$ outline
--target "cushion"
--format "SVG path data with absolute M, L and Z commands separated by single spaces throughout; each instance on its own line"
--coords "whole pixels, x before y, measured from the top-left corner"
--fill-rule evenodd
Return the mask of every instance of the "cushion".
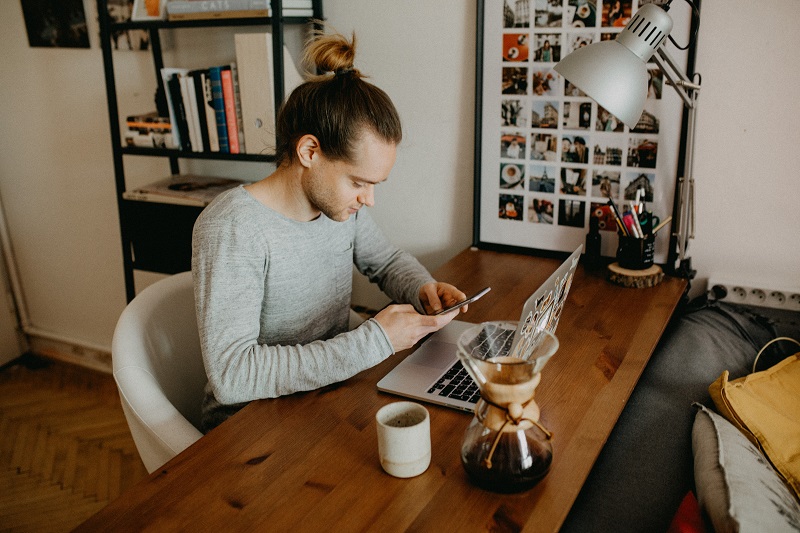
M 746 437 L 761 449 L 773 465 L 784 478 L 797 497 L 800 498 L 800 354 L 796 354 L 768 369 L 728 382 L 728 373 L 724 372 L 708 389 L 718 411 L 743 432 Z
M 717 532 L 796 532 L 800 530 L 800 505 L 782 479 L 760 452 L 739 430 L 724 418 L 703 406 L 695 403 L 697 410 L 692 432 L 696 491 L 699 504 Z

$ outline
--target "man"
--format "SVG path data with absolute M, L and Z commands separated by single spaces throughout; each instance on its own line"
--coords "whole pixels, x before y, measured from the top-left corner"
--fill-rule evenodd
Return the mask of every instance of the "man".
M 456 311 L 435 317 L 429 314 L 465 298 L 465 294 L 449 284 L 436 282 L 417 260 L 389 243 L 362 207 L 374 205 L 374 188 L 388 178 L 402 136 L 399 118 L 390 98 L 380 89 L 364 81 L 353 65 L 356 44 L 339 35 L 322 35 L 310 44 L 305 55 L 321 72 L 334 73 L 316 77 L 297 88 L 282 107 L 276 122 L 276 171 L 260 181 L 224 193 L 205 209 L 194 226 L 192 266 L 199 328 L 205 368 L 209 378 L 203 410 L 203 431 L 209 430 L 251 400 L 310 390 L 346 379 L 411 346 L 426 335 L 443 327 L 457 315 Z M 400 305 L 390 305 L 356 329 L 348 331 L 353 265 Z

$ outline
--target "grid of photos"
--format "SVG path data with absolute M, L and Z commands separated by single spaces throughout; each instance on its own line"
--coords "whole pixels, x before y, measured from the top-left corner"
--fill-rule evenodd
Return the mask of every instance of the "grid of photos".
M 600 230 L 616 233 L 616 225 L 607 204 L 610 197 L 622 209 L 637 198 L 637 191 L 643 190 L 645 202 L 665 201 L 654 196 L 665 187 L 657 187 L 657 180 L 675 178 L 662 176 L 660 125 L 664 112 L 674 113 L 674 108 L 661 106 L 663 75 L 654 64 L 649 70 L 649 91 L 645 109 L 636 128 L 629 128 L 553 70 L 556 63 L 574 50 L 598 41 L 614 39 L 638 8 L 651 0 L 502 0 L 501 42 L 487 43 L 486 50 L 494 46 L 501 61 L 501 73 L 495 84 L 499 97 L 500 130 L 495 145 L 499 150 L 496 197 L 499 219 L 554 228 L 579 228 L 588 232 L 590 217 L 598 217 Z M 497 3 L 490 2 L 486 9 L 498 9 Z M 484 136 L 482 143 L 492 142 Z

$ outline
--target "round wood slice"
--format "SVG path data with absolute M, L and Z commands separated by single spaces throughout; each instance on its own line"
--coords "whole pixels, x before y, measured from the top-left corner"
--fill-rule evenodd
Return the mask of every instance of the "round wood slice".
M 654 265 L 646 269 L 640 270 L 632 270 L 623 268 L 616 262 L 608 265 L 608 280 L 615 284 L 631 288 L 643 288 L 656 286 L 663 279 L 664 275 L 662 269 L 658 265 Z

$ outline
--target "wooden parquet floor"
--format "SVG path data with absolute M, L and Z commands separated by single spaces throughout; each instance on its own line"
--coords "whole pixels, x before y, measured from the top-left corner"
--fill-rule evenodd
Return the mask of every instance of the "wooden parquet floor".
M 26 355 L 16 363 L 0 370 L 0 532 L 62 532 L 69 531 L 97 512 L 126 489 L 148 475 L 136 450 L 122 411 L 113 378 L 109 375 L 60 362 L 50 361 Z

